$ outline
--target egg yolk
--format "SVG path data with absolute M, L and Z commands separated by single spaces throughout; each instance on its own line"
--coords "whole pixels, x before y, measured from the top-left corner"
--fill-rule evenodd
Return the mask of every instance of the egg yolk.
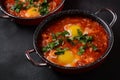
M 64 65 L 72 63 L 74 59 L 74 55 L 73 55 L 72 51 L 68 50 L 64 52 L 64 54 L 58 56 L 58 60 L 60 64 L 64 64 Z
M 78 30 L 82 31 L 80 27 L 80 25 L 78 25 L 72 24 L 74 25 L 69 25 L 65 26 L 68 28 L 64 28 L 70 33 L 71 37 L 74 37 L 79 35 L 78 32 Z
M 33 8 L 28 9 L 25 15 L 27 16 L 25 17 L 36 17 L 40 15 L 38 11 L 38 8 L 32 7 Z

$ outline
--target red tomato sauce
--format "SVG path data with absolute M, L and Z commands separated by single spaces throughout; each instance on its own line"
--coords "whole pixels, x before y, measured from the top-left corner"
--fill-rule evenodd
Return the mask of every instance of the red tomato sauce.
M 6 11 L 11 14 L 18 17 L 26 18 L 30 18 L 35 17 L 42 16 L 39 10 L 42 8 L 40 7 L 35 7 L 40 5 L 45 1 L 43 0 L 33 0 L 34 2 L 33 1 L 32 6 L 32 7 L 29 6 L 31 6 L 31 5 L 28 5 L 31 3 L 27 2 L 31 0 L 18 0 L 20 2 L 18 3 L 23 3 L 22 8 L 19 9 L 21 10 L 16 12 L 15 10 L 12 10 L 12 7 L 15 6 L 17 0 L 9 0 L 5 0 L 5 3 L 4 4 L 6 8 Z M 43 15 L 45 15 L 53 11 L 54 10 L 61 4 L 62 0 L 50 0 L 52 1 L 48 2 L 48 10 L 46 14 Z M 32 9 L 30 11 L 30 9 L 31 7 Z M 29 7 L 30 7 L 30 8 L 27 8 Z
M 61 55 L 57 55 L 55 54 L 56 50 L 56 47 L 46 52 L 44 52 L 44 57 L 53 63 L 57 64 L 58 65 L 70 67 L 74 67 L 83 66 L 94 62 L 100 58 L 105 52 L 108 46 L 108 37 L 107 33 L 103 27 L 97 22 L 87 18 L 79 17 L 68 17 L 60 20 L 59 20 L 56 22 L 50 25 L 49 24 L 49 28 L 46 28 L 42 34 L 39 36 L 42 37 L 38 40 L 38 44 L 39 48 L 41 48 L 47 45 L 51 42 L 52 42 L 52 38 L 51 34 L 54 33 L 61 32 L 65 30 L 65 26 L 69 24 L 76 25 L 80 25 L 78 26 L 82 29 L 82 33 L 84 34 L 88 34 L 86 35 L 94 37 L 93 38 L 93 39 L 91 43 L 95 45 L 97 48 L 97 50 L 95 51 L 91 48 L 93 47 L 89 47 L 89 43 L 86 45 L 88 46 L 82 54 L 83 55 L 78 55 L 77 53 L 79 48 L 84 45 L 83 43 L 79 42 L 76 40 L 73 41 L 77 44 L 74 45 L 71 45 L 70 43 L 65 40 L 64 41 L 63 39 L 64 43 L 63 45 L 56 46 L 58 47 L 62 47 L 63 49 L 67 47 L 72 53 L 73 57 L 68 57 L 69 55 L 67 57 L 65 56 L 64 58 L 60 57 L 59 56 Z M 70 59 L 74 60 L 71 62 L 69 60 L 63 59 L 66 58 L 65 57 L 69 59 Z M 66 60 L 66 62 L 65 63 L 61 61 L 58 60 Z M 65 54 L 60 54 L 62 55 L 66 54 L 64 53 Z

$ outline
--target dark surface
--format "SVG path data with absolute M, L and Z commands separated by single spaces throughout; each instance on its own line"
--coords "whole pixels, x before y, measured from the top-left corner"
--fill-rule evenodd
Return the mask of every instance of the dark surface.
M 70 75 L 66 75 L 57 73 L 47 67 L 37 67 L 32 65 L 26 58 L 24 52 L 29 49 L 33 48 L 32 40 L 33 34 L 36 28 L 36 26 L 31 27 L 23 26 L 18 25 L 14 23 L 9 20 L 5 19 L 0 19 L 0 80 L 104 80 L 118 80 L 120 79 L 119 75 L 120 69 L 120 52 L 119 54 L 120 46 L 120 23 L 119 25 L 120 19 L 120 15 L 119 17 L 120 12 L 119 7 L 120 9 L 120 1 L 118 0 L 77 0 L 66 0 L 64 7 L 64 10 L 73 9 L 88 10 L 94 12 L 98 9 L 103 8 L 109 8 L 116 12 L 118 16 L 118 19 L 114 26 L 112 28 L 115 38 L 115 41 L 112 49 L 109 55 L 103 64 L 97 68 L 93 70 L 82 74 Z M 109 17 L 110 15 L 105 14 L 107 15 L 102 15 L 105 20 L 110 21 Z

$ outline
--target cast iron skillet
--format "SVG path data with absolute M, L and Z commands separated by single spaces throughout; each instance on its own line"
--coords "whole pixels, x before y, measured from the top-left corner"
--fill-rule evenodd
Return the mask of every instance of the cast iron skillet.
M 54 13 L 61 11 L 64 5 L 65 0 L 62 0 L 61 4 L 53 11 L 46 15 L 33 18 L 24 18 L 18 17 L 8 13 L 5 8 L 4 2 L 6 1 L 4 0 L 0 0 L 0 10 L 5 14 L 1 15 L 0 14 L 0 18 L 9 19 L 12 21 L 13 21 L 19 24 L 31 26 L 33 25 L 37 25 L 44 19 L 50 15 L 52 15 Z
M 98 10 L 96 13 L 85 12 L 87 11 L 71 10 L 65 11 L 55 14 L 51 16 L 50 16 L 43 21 L 37 28 L 34 34 L 33 41 L 34 49 L 28 50 L 27 50 L 25 54 L 28 60 L 34 64 L 35 65 L 40 67 L 49 66 L 53 69 L 60 72 L 65 73 L 75 73 L 84 72 L 94 68 L 99 65 L 100 65 L 101 62 L 103 62 L 103 60 L 107 57 L 110 52 L 111 49 L 113 45 L 114 39 L 113 33 L 111 29 L 115 22 L 116 22 L 117 18 L 117 17 L 116 13 L 114 13 L 109 9 L 106 8 Z M 44 57 L 43 53 L 40 50 L 37 44 L 38 43 L 37 41 L 39 40 L 36 40 L 40 37 L 38 37 L 40 33 L 41 34 L 44 28 L 45 29 L 46 29 L 48 24 L 50 24 L 50 23 L 55 21 L 61 18 L 67 17 L 68 16 L 74 16 L 72 17 L 77 16 L 89 18 L 96 21 L 101 24 L 106 31 L 108 35 L 109 43 L 108 42 L 108 47 L 104 55 L 103 55 L 97 60 L 93 63 L 83 66 L 79 67 L 65 67 L 57 65 L 53 63 L 52 63 L 45 58 Z M 102 12 L 105 11 L 111 13 L 113 18 L 110 24 L 106 24 L 106 22 L 101 19 L 101 18 L 96 15 L 101 12 Z M 44 63 L 37 62 L 31 58 L 30 54 L 33 53 L 33 52 L 37 54 L 44 61 Z

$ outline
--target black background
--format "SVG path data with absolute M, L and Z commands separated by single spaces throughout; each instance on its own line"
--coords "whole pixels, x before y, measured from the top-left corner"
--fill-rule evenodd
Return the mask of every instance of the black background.
M 25 54 L 24 54 L 26 50 L 34 48 L 33 47 L 32 41 L 34 30 L 35 32 L 36 26 L 29 27 L 27 26 L 21 26 L 14 23 L 9 20 L 0 18 L 0 80 L 120 80 L 119 72 L 120 72 L 120 49 L 120 23 L 119 25 L 120 19 L 120 15 L 119 17 L 120 11 L 120 1 L 118 0 L 66 0 L 65 3 L 63 11 L 64 10 L 75 9 L 86 10 L 90 11 L 94 13 L 97 10 L 101 8 L 109 8 L 113 10 L 113 11 L 117 13 L 118 17 L 117 21 L 112 28 L 114 35 L 115 39 L 113 47 L 104 63 L 97 68 L 88 72 L 82 74 L 70 75 L 66 75 L 57 73 L 47 67 L 38 67 L 34 66 L 26 59 Z M 111 16 L 106 14 L 101 16 L 109 23 Z

